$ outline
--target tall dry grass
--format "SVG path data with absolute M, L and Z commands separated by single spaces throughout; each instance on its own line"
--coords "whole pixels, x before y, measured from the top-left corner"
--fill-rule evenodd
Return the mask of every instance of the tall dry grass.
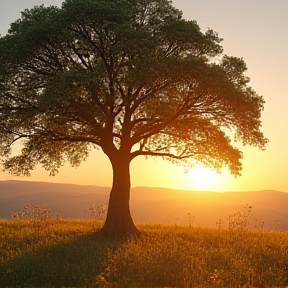
M 173 287 L 194 288 L 217 287 L 221 288 L 266 287 L 284 287 L 288 285 L 288 232 L 239 229 L 228 229 L 172 226 L 151 224 L 138 224 L 138 228 L 145 232 L 143 236 L 123 241 L 101 240 L 95 237 L 94 232 L 98 230 L 103 223 L 95 220 L 29 219 L 27 220 L 0 220 L 0 287 L 82 287 Z

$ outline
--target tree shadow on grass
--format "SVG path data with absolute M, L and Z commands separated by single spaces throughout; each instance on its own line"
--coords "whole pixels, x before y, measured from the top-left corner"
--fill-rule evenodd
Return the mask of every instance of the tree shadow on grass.
M 95 237 L 95 233 L 90 235 L 82 236 L 75 240 L 39 249 L 36 251 L 19 256 L 12 260 L 4 266 L 0 267 L 0 287 L 12 288 L 17 287 L 80 287 L 95 287 L 95 277 L 103 272 L 102 262 L 107 256 L 108 249 L 115 249 L 124 241 L 118 240 L 107 240 Z

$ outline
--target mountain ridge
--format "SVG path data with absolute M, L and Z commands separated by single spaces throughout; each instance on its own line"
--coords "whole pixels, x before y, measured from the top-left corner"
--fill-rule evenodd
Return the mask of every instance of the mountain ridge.
M 273 190 L 249 191 L 231 191 L 223 192 L 171 189 L 172 188 L 154 187 L 143 187 L 131 187 L 130 208 L 133 219 L 137 222 L 150 222 L 168 224 L 191 225 L 215 227 L 220 218 L 224 227 L 228 227 L 230 215 L 240 215 L 246 212 L 247 206 L 252 206 L 250 226 L 253 228 L 258 228 L 265 223 L 265 229 L 275 229 L 288 230 L 288 192 Z M 52 213 L 56 213 L 65 218 L 87 218 L 91 217 L 90 206 L 96 204 L 106 206 L 107 205 L 111 188 L 99 186 L 35 181 L 15 180 L 2 180 L 0 183 L 0 218 L 5 219 L 9 218 L 12 212 L 21 212 L 25 204 L 32 205 L 48 206 L 52 209 Z

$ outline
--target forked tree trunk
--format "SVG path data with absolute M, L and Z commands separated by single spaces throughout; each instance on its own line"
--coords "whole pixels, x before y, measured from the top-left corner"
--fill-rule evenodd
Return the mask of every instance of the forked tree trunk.
M 130 169 L 129 171 L 130 162 L 125 159 L 115 159 L 111 162 L 113 170 L 113 183 L 108 206 L 108 210 L 106 220 L 103 227 L 99 233 L 103 235 L 109 237 L 124 237 L 139 234 L 139 230 L 135 226 L 131 216 L 129 204 L 130 194 Z

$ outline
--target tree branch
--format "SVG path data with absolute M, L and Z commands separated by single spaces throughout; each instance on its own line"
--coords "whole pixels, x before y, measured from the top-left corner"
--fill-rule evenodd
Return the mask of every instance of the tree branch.
M 180 155 L 176 155 L 172 153 L 167 152 L 149 151 L 138 150 L 136 151 L 131 153 L 131 159 L 133 159 L 138 156 L 154 156 L 167 157 L 179 160 L 181 160 L 193 157 L 196 154 L 194 153 L 187 154 L 185 155 L 182 151 Z M 199 154 L 198 152 L 197 155 Z

